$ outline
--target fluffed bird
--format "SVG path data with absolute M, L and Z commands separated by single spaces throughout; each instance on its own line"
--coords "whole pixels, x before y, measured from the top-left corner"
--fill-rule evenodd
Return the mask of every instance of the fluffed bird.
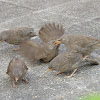
M 15 58 L 11 60 L 8 66 L 7 72 L 6 72 L 13 80 L 13 87 L 17 88 L 15 87 L 17 87 L 15 83 L 19 80 L 22 80 L 20 79 L 24 80 L 24 82 L 28 83 L 28 82 L 25 76 L 28 69 L 24 62 L 18 59 L 19 58 Z
M 30 41 L 27 41 L 21 45 L 21 50 L 24 55 L 34 61 L 35 60 L 42 60 L 44 62 L 48 62 L 52 60 L 52 59 L 58 55 L 58 53 L 59 49 L 58 51 L 59 44 L 57 45 L 55 45 L 54 41 L 58 38 L 62 36 L 64 34 L 64 30 L 62 26 L 59 26 L 59 24 L 55 25 L 55 23 L 51 23 L 47 24 L 40 29 L 39 32 L 39 36 L 42 41 L 40 44 L 34 41 L 28 40 Z
M 23 42 L 30 39 L 32 37 L 36 36 L 36 33 L 35 33 L 33 28 L 27 27 L 18 27 L 14 28 L 11 29 L 7 30 L 6 30 L 0 33 L 0 42 L 3 42 L 4 41 L 10 44 L 19 45 Z M 16 50 L 18 49 L 13 49 Z

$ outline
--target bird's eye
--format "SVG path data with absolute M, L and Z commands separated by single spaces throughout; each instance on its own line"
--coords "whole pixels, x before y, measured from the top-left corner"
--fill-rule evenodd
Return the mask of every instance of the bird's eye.
M 33 31 L 30 31 L 30 33 L 33 33 Z

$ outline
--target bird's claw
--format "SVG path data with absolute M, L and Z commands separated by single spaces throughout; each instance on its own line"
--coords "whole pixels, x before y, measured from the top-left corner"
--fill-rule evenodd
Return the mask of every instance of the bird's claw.
M 26 78 L 21 79 L 26 83 L 28 84 L 29 83 Z
M 12 49 L 12 51 L 17 51 L 21 48 L 15 48 L 17 49 Z
M 65 78 L 71 78 L 75 76 L 77 74 L 72 74 L 74 75 L 70 75 Z

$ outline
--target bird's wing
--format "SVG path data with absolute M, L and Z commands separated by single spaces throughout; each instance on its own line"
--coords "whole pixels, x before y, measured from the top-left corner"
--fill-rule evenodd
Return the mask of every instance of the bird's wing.
M 39 36 L 42 40 L 44 42 L 48 42 L 52 40 L 55 40 L 62 36 L 64 33 L 64 31 L 63 26 L 59 26 L 59 24 L 56 25 L 55 23 L 49 23 L 47 24 L 40 29 L 39 32 Z
M 49 65 L 49 68 L 55 67 L 55 69 L 57 69 L 61 71 L 65 71 L 74 69 L 74 68 L 78 67 L 77 64 L 80 60 L 80 54 L 69 52 L 64 52 L 60 54 L 51 61 Z M 76 66 L 75 67 L 75 65 L 76 65 Z
M 8 66 L 7 72 L 5 73 L 9 74 L 11 68 L 11 64 L 12 60 L 11 60 Z
M 68 40 L 69 44 L 67 42 L 66 47 L 68 45 L 71 50 L 83 51 L 87 50 L 87 48 L 96 46 L 96 44 L 100 43 L 100 40 L 97 39 L 89 36 L 79 35 L 81 34 L 73 35 L 75 34 L 71 35 L 73 34 L 70 35 L 66 35 L 62 37 Z M 67 36 L 67 38 L 65 37 Z
M 38 60 L 44 58 L 46 56 L 44 52 L 43 48 L 41 48 L 41 44 L 36 43 L 35 41 L 29 40 L 21 44 L 21 49 L 20 50 L 23 55 L 33 61 L 36 60 Z

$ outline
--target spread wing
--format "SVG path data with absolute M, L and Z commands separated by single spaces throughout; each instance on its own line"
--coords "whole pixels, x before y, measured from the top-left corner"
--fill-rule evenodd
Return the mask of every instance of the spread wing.
M 58 23 L 57 25 L 54 23 L 49 23 L 47 24 L 41 28 L 39 32 L 39 36 L 42 40 L 44 42 L 48 42 L 52 40 L 55 40 L 62 36 L 64 34 L 64 30 L 62 25 L 61 27 Z

